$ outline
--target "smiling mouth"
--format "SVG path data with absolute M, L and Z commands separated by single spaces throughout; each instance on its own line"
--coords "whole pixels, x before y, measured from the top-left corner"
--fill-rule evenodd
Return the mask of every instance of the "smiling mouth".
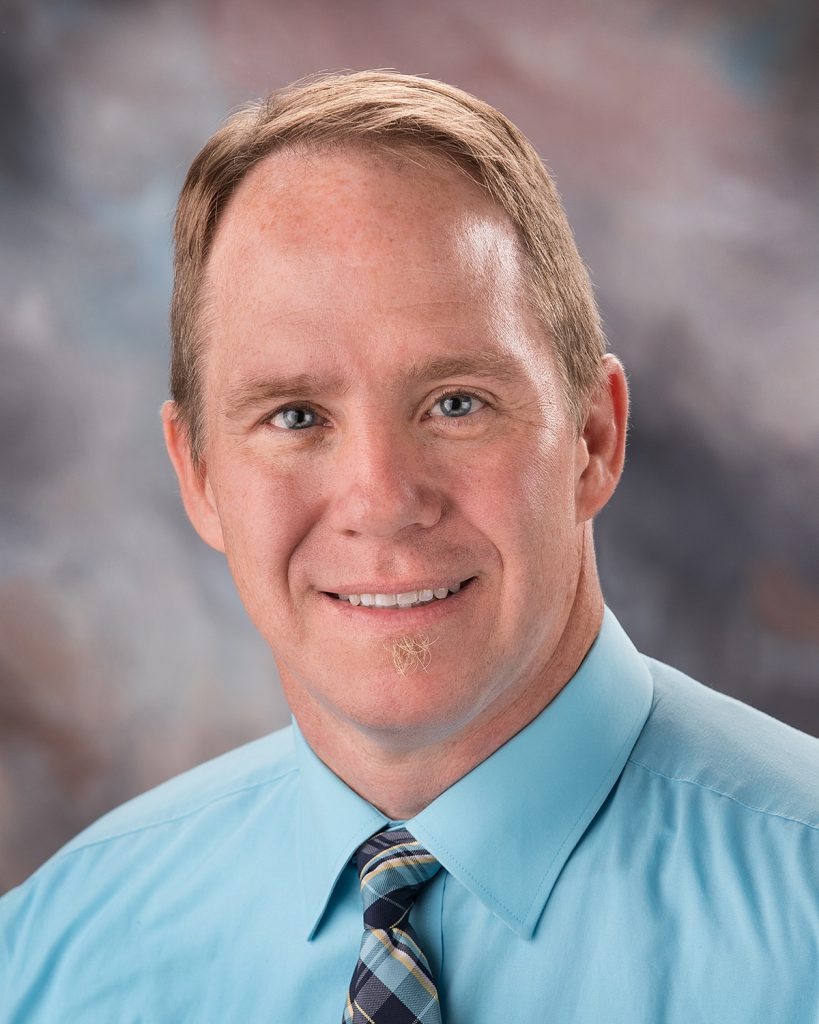
M 351 605 L 355 607 L 370 608 L 381 611 L 396 611 L 407 610 L 422 607 L 449 599 L 468 587 L 477 578 L 473 576 L 457 584 L 455 588 L 442 588 L 438 590 L 415 591 L 416 598 L 408 602 L 398 603 L 398 595 L 374 594 L 348 595 L 344 596 L 329 592 L 322 592 L 327 596 Z

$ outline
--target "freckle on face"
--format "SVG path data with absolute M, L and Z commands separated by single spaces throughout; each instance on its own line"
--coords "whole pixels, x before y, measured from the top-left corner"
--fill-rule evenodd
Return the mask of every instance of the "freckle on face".
M 212 477 L 232 573 L 247 611 L 274 651 L 290 707 L 312 709 L 374 729 L 417 729 L 445 735 L 491 704 L 511 701 L 550 655 L 571 605 L 580 548 L 573 508 L 573 434 L 551 354 L 529 312 L 513 228 L 480 189 L 446 166 L 408 172 L 343 151 L 304 162 L 280 154 L 259 165 L 241 185 L 219 228 L 210 263 L 214 325 L 205 370 L 213 397 L 209 413 Z M 323 424 L 297 434 L 260 427 L 257 420 L 229 429 L 219 415 L 220 391 L 242 378 L 308 372 L 347 374 L 351 388 L 342 396 L 312 397 Z M 477 582 L 425 628 L 376 626 L 349 607 L 345 618 L 320 589 L 362 580 L 427 578 L 438 574 Z M 399 372 L 419 358 L 488 350 L 512 355 L 529 376 L 526 388 L 460 377 L 402 391 Z M 486 415 L 456 429 L 427 415 L 442 385 L 491 394 Z

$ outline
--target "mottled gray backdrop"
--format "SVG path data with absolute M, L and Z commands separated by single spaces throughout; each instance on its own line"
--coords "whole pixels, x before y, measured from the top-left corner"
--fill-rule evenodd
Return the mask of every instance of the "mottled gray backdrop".
M 318 70 L 388 67 L 448 80 L 496 104 L 527 132 L 555 175 L 597 290 L 611 347 L 625 361 L 633 391 L 633 424 L 624 481 L 596 528 L 606 599 L 641 649 L 808 732 L 819 733 L 818 329 L 819 235 L 818 7 L 812 2 L 625 0 L 490 0 L 351 0 L 158 2 L 8 0 L 0 5 L 0 260 L 0 891 L 18 882 L 80 828 L 114 805 L 194 764 L 287 722 L 272 656 L 247 620 L 222 558 L 203 545 L 186 521 L 162 440 L 158 410 L 166 394 L 167 312 L 171 283 L 170 223 L 188 163 L 224 116 L 241 102 Z

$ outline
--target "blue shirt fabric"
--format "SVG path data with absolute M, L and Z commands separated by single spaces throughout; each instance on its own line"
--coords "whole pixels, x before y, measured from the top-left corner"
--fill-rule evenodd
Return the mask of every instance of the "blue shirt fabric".
M 600 633 L 573 679 L 533 722 L 406 824 L 444 866 L 418 897 L 411 919 L 438 983 L 444 1024 L 547 1021 L 551 1024 L 817 1023 L 819 1019 L 819 742 L 638 653 L 608 608 Z M 294 724 L 200 766 L 117 808 L 88 828 L 0 902 L 0 1020 L 5 1024 L 214 1024 L 299 1021 L 338 1024 L 362 937 L 361 905 L 352 858 L 359 844 L 390 821 L 351 790 L 315 756 Z

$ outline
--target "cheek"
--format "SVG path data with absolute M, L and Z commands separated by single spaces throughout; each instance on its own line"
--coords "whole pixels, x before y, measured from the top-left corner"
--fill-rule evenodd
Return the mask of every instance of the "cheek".
M 234 460 L 229 471 L 221 475 L 217 495 L 228 564 L 240 590 L 246 592 L 260 577 L 273 586 L 286 574 L 290 556 L 309 528 L 310 501 L 305 491 L 303 476 L 296 473 L 288 474 L 256 465 L 251 461 Z
M 522 504 L 537 520 L 547 520 L 554 524 L 564 521 L 568 524 L 574 522 L 575 485 L 573 460 L 568 457 L 568 452 L 553 445 L 544 444 L 534 449 L 521 469 L 520 498 Z
M 573 533 L 574 519 L 574 483 L 572 462 L 555 445 L 523 445 L 505 453 L 505 457 L 494 461 L 490 472 L 484 475 L 484 484 L 472 503 L 477 515 L 480 508 L 484 523 L 493 523 L 495 536 L 507 538 L 507 560 L 516 550 L 524 560 L 532 557 L 532 551 L 553 550 L 566 542 Z
M 515 595 L 527 593 L 526 607 L 550 607 L 566 585 L 573 587 L 576 574 L 580 540 L 576 524 L 573 467 L 565 451 L 545 447 L 528 451 L 525 458 L 507 462 L 504 468 L 504 502 L 494 503 L 495 533 L 504 564 L 504 585 L 510 592 L 506 599 L 516 601 Z

